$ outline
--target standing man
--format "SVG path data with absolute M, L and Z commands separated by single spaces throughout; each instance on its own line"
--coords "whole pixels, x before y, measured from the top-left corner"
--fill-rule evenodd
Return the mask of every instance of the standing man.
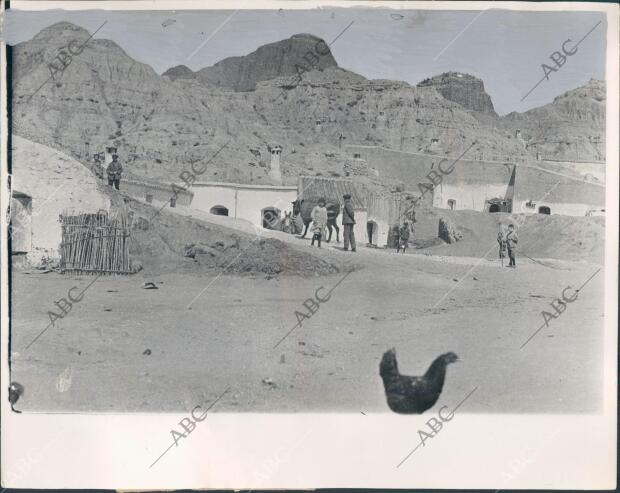
M 333 229 L 335 229 L 337 237 L 335 242 L 339 243 L 339 233 L 340 229 L 337 225 L 338 208 L 339 209 L 338 205 L 330 204 L 327 207 L 327 227 L 329 232 L 329 236 L 327 240 L 328 244 L 331 240 Z
M 354 234 L 354 226 L 355 222 L 354 217 L 354 211 L 352 203 L 350 194 L 346 194 L 343 196 L 344 200 L 343 214 L 342 223 L 344 227 L 344 251 L 348 251 L 349 247 L 349 243 L 351 246 L 351 251 L 356 253 L 356 246 Z
M 514 224 L 510 224 L 505 239 L 506 244 L 509 258 L 510 259 L 509 266 L 510 267 L 516 268 L 515 258 L 516 252 L 516 248 L 518 241 L 517 233 L 514 228 Z
M 106 170 L 108 179 L 108 185 L 113 186 L 119 191 L 119 187 L 123 168 L 119 160 L 117 154 L 113 154 L 112 158 L 112 162 L 108 165 Z
M 406 219 L 403 224 L 399 230 L 399 241 L 397 247 L 397 254 L 402 247 L 403 255 L 408 245 L 410 236 L 410 232 L 409 225 Z

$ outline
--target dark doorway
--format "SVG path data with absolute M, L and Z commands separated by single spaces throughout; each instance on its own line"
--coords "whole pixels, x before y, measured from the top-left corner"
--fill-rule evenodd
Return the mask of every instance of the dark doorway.
M 539 213 L 541 214 L 545 214 L 550 215 L 551 213 L 551 211 L 549 207 L 545 206 L 540 206 L 538 210 Z
M 378 237 L 378 226 L 376 222 L 374 221 L 368 221 L 367 223 L 367 227 L 368 243 L 376 246 L 377 245 Z
M 228 216 L 229 212 L 228 208 L 218 205 L 211 208 L 210 211 L 211 214 L 223 216 Z
M 277 229 L 280 223 L 280 215 L 281 211 L 277 208 L 273 207 L 265 207 L 261 212 L 262 224 L 263 228 L 270 229 Z
M 489 212 L 491 213 L 495 213 L 500 212 L 500 206 L 497 204 L 491 204 L 489 208 Z
M 11 221 L 9 233 L 12 239 L 12 253 L 29 253 L 32 249 L 32 197 L 19 192 L 14 192 L 11 198 L 11 205 L 10 209 L 11 215 Z

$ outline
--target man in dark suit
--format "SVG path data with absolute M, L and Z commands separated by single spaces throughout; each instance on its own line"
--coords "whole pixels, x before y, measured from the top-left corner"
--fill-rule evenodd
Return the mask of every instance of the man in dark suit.
M 356 251 L 356 246 L 354 232 L 354 226 L 355 222 L 354 215 L 354 209 L 352 203 L 350 194 L 346 194 L 343 196 L 344 200 L 343 215 L 342 222 L 344 229 L 344 250 L 348 251 L 350 243 L 352 253 Z
M 123 168 L 119 160 L 117 154 L 113 154 L 112 158 L 113 160 L 109 164 L 106 169 L 108 180 L 108 184 L 119 190 L 120 182 Z

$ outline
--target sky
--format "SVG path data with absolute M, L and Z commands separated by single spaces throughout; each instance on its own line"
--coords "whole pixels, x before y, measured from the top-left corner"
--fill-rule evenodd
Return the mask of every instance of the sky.
M 338 65 L 372 79 L 402 80 L 414 85 L 426 78 L 448 71 L 464 72 L 481 78 L 498 114 L 525 110 L 549 103 L 558 95 L 587 83 L 592 78 L 605 80 L 605 35 L 607 27 L 604 14 L 593 12 L 517 12 L 498 9 L 479 11 L 450 11 L 394 10 L 371 8 L 325 8 L 309 10 L 170 11 L 27 11 L 8 10 L 4 27 L 6 43 L 13 45 L 30 39 L 42 29 L 59 21 L 68 21 L 85 28 L 92 33 L 106 21 L 94 38 L 114 40 L 131 58 L 151 66 L 159 74 L 171 67 L 182 64 L 197 70 L 230 56 L 246 55 L 264 44 L 287 38 L 298 33 L 309 33 L 324 38 L 329 45 L 353 20 L 352 25 L 330 46 Z M 595 26 L 602 21 L 580 44 L 577 51 L 525 98 L 521 100 L 545 74 L 541 64 L 557 67 L 549 58 L 554 51 L 561 51 L 564 41 L 568 51 Z

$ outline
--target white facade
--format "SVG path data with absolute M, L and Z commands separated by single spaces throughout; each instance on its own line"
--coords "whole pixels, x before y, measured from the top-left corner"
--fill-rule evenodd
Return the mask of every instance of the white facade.
M 591 204 L 569 203 L 562 203 L 549 202 L 543 201 L 533 201 L 533 207 L 528 207 L 526 204 L 530 201 L 525 201 L 513 202 L 513 213 L 542 213 L 541 208 L 548 208 L 549 213 L 555 215 L 583 216 L 590 215 L 601 215 L 602 208 Z
M 23 229 L 19 234 L 27 236 L 20 240 L 25 246 L 17 246 L 28 255 L 28 259 L 36 263 L 43 257 L 58 258 L 60 244 L 62 239 L 59 215 L 65 212 L 73 214 L 82 213 L 96 213 L 101 209 L 109 211 L 111 206 L 109 198 L 99 189 L 97 179 L 85 166 L 59 151 L 17 136 L 13 136 L 13 159 L 14 173 L 12 183 L 14 190 L 21 192 L 22 196 L 27 196 L 27 207 L 22 207 L 21 218 L 14 217 L 14 224 L 17 228 L 19 219 Z M 17 236 L 18 232 L 12 231 Z
M 367 211 L 360 210 L 356 210 L 354 218 L 356 222 L 353 229 L 357 247 L 364 246 L 368 242 L 367 227 Z M 342 214 L 340 214 L 337 219 L 337 223 L 341 229 L 341 236 L 340 241 L 343 242 L 342 232 L 343 234 L 342 218 Z M 332 241 L 334 239 L 332 236 Z
M 200 210 L 239 219 L 244 219 L 258 227 L 262 227 L 263 217 L 263 211 L 270 208 L 276 208 L 282 218 L 285 212 L 292 212 L 292 202 L 297 199 L 297 186 L 250 185 L 230 183 L 210 182 L 195 182 L 192 187 L 194 196 L 190 207 Z
M 433 192 L 433 206 L 439 208 L 457 210 L 473 210 L 481 212 L 485 211 L 487 200 L 506 196 L 508 187 L 508 182 L 501 184 L 485 184 L 477 185 L 463 184 L 459 185 L 443 184 L 436 186 Z

